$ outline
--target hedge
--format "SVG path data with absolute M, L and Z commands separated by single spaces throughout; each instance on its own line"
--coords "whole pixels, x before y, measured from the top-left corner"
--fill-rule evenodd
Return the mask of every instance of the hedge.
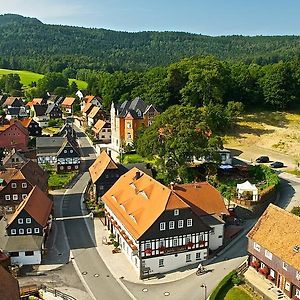
M 236 272 L 237 271 L 231 271 L 230 273 L 225 276 L 217 286 L 212 293 L 209 298 L 211 300 L 216 300 L 219 293 L 222 289 L 224 287 L 228 284 L 229 280 L 230 282 L 232 277 Z

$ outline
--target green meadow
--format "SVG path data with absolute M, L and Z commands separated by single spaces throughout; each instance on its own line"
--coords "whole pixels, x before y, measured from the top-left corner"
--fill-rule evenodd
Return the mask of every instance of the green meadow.
M 34 81 L 36 82 L 44 76 L 43 74 L 35 73 L 30 71 L 20 70 L 14 70 L 4 69 L 0 69 L 0 76 L 2 75 L 13 74 L 17 74 L 20 76 L 22 84 L 26 87 L 25 88 L 29 86 L 30 83 Z M 73 79 L 69 79 L 69 81 L 70 83 L 74 81 L 75 81 L 79 89 L 86 89 L 87 87 L 87 82 L 79 80 Z

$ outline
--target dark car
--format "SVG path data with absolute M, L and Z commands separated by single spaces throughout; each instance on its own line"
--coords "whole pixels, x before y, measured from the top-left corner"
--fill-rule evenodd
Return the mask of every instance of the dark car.
M 269 157 L 267 156 L 261 156 L 257 158 L 256 161 L 258 163 L 268 163 L 269 161 Z
M 269 165 L 273 168 L 280 168 L 284 167 L 284 163 L 282 162 L 277 161 L 272 163 Z

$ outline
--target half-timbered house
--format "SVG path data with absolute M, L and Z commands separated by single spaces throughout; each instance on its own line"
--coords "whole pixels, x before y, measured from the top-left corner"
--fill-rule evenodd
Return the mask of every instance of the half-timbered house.
M 105 205 L 106 215 L 105 220 L 107 226 L 115 236 L 123 251 L 134 266 L 142 278 L 151 275 L 170 271 L 205 260 L 208 256 L 210 232 L 214 229 L 210 226 L 209 219 L 204 217 L 214 214 L 212 208 L 210 213 L 206 213 L 201 202 L 201 187 L 197 190 L 199 194 L 198 201 L 191 202 L 171 188 L 165 186 L 136 168 L 134 168 L 121 176 L 118 180 L 101 198 Z M 227 212 L 223 201 L 223 212 Z
M 38 137 L 36 141 L 37 155 L 38 164 L 42 165 L 49 164 L 55 167 L 58 172 L 67 172 L 71 171 L 78 170 L 80 166 L 80 154 L 78 149 L 70 142 L 69 142 L 67 137 Z

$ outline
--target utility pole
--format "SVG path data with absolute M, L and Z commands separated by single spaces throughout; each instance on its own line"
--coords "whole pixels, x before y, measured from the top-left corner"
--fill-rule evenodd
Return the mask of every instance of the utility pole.
M 207 285 L 206 284 L 202 284 L 201 287 L 204 288 L 204 299 L 207 300 Z

